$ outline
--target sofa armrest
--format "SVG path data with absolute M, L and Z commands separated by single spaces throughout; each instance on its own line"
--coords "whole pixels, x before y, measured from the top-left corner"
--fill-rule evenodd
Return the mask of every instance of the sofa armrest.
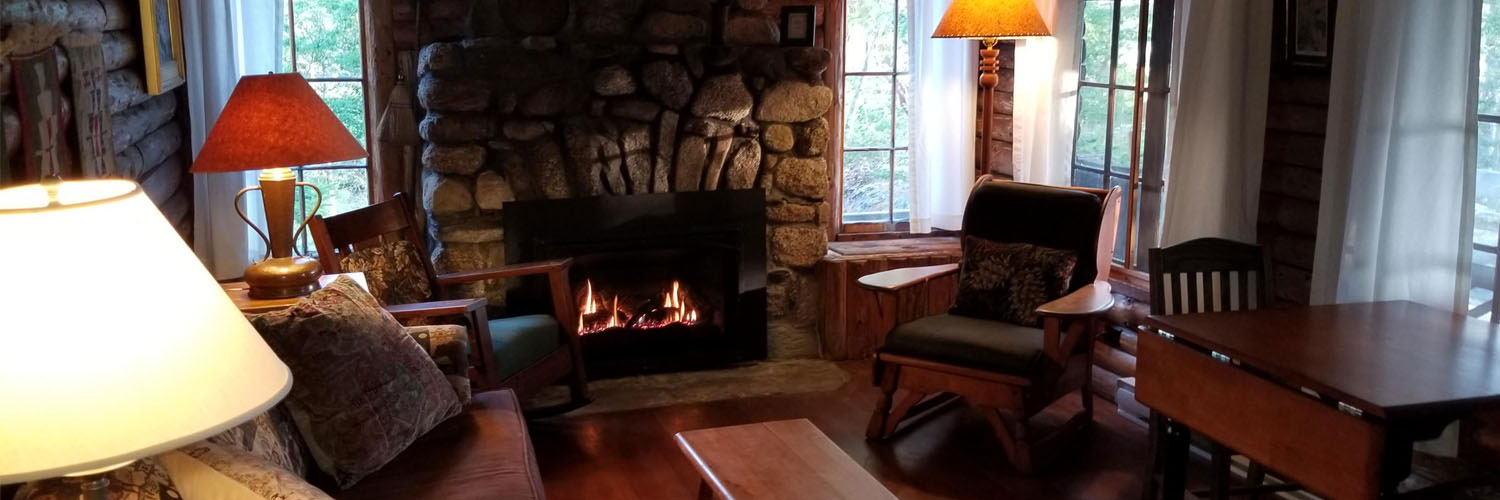
M 459 397 L 460 401 L 467 405 L 471 399 L 472 394 L 468 375 L 469 363 L 469 339 L 467 329 L 460 325 L 425 325 L 406 327 L 405 331 L 428 353 L 448 380 Z

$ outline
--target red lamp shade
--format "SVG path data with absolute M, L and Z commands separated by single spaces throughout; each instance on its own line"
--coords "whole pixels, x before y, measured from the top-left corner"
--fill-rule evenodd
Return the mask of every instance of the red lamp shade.
M 364 158 L 368 154 L 299 73 L 245 76 L 240 80 L 214 126 L 191 169 L 192 173 L 210 173 L 255 170 L 327 163 Z

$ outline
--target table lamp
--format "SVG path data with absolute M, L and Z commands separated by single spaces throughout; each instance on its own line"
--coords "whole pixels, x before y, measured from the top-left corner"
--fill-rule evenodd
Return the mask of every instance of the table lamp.
M 26 185 L 0 190 L 0 329 L 0 485 L 60 476 L 78 476 L 86 493 L 103 499 L 104 473 L 134 461 L 207 438 L 268 410 L 286 395 L 292 383 L 290 372 L 256 332 L 160 212 L 133 181 L 101 180 Z
M 945 12 L 932 37 L 937 38 L 960 38 L 980 40 L 982 45 L 979 82 L 983 92 L 983 107 L 982 134 L 984 146 L 981 150 L 981 166 L 987 170 L 991 167 L 994 113 L 994 89 L 1000 82 L 997 74 L 999 50 L 994 47 L 1002 39 L 1012 39 L 1051 36 L 1050 30 L 1042 18 L 1033 0 L 953 0 Z
M 305 295 L 316 290 L 321 271 L 318 260 L 293 254 L 294 236 L 306 227 L 306 218 L 294 232 L 294 199 L 297 186 L 311 188 L 318 194 L 318 201 L 306 215 L 309 219 L 321 204 L 322 196 L 314 185 L 297 181 L 290 167 L 352 160 L 366 157 L 367 153 L 299 73 L 246 76 L 239 81 L 191 168 L 191 173 L 214 173 L 259 170 L 259 186 L 242 189 L 233 201 L 236 212 L 267 242 L 267 256 L 246 269 L 244 279 L 250 288 L 250 297 L 260 299 L 278 299 Z M 266 225 L 265 232 L 255 226 L 240 208 L 239 199 L 255 189 L 262 193 Z

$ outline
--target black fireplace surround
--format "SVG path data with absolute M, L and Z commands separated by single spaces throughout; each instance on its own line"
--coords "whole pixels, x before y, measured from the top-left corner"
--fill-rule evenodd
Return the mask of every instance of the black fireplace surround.
M 767 344 L 766 293 L 766 225 L 764 190 L 752 189 L 505 202 L 502 210 L 507 264 L 572 257 L 571 286 L 581 312 L 585 309 L 589 290 L 595 293 L 596 304 L 608 310 L 604 317 L 620 317 L 619 323 L 592 328 L 580 337 L 590 378 L 604 378 L 659 372 L 713 368 L 766 357 Z M 680 283 L 683 299 L 691 302 L 696 321 L 661 320 L 663 295 Z M 546 297 L 544 282 L 522 283 L 510 301 L 513 311 L 542 306 L 526 299 Z M 619 313 L 628 309 L 639 314 Z

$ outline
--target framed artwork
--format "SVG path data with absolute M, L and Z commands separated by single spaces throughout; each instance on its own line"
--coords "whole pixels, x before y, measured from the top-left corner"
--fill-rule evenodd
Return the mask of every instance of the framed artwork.
M 1285 18 L 1285 22 L 1282 28 L 1284 35 L 1284 61 L 1290 65 L 1319 68 L 1328 68 L 1334 39 L 1336 0 L 1285 0 L 1282 8 Z
M 816 7 L 811 5 L 782 6 L 780 16 L 780 24 L 783 46 L 806 47 L 811 47 L 815 45 L 816 13 Z
M 140 0 L 140 17 L 143 41 L 141 48 L 146 66 L 147 91 L 152 95 L 159 95 L 184 83 L 185 70 L 183 60 L 183 53 L 180 4 L 178 0 Z

